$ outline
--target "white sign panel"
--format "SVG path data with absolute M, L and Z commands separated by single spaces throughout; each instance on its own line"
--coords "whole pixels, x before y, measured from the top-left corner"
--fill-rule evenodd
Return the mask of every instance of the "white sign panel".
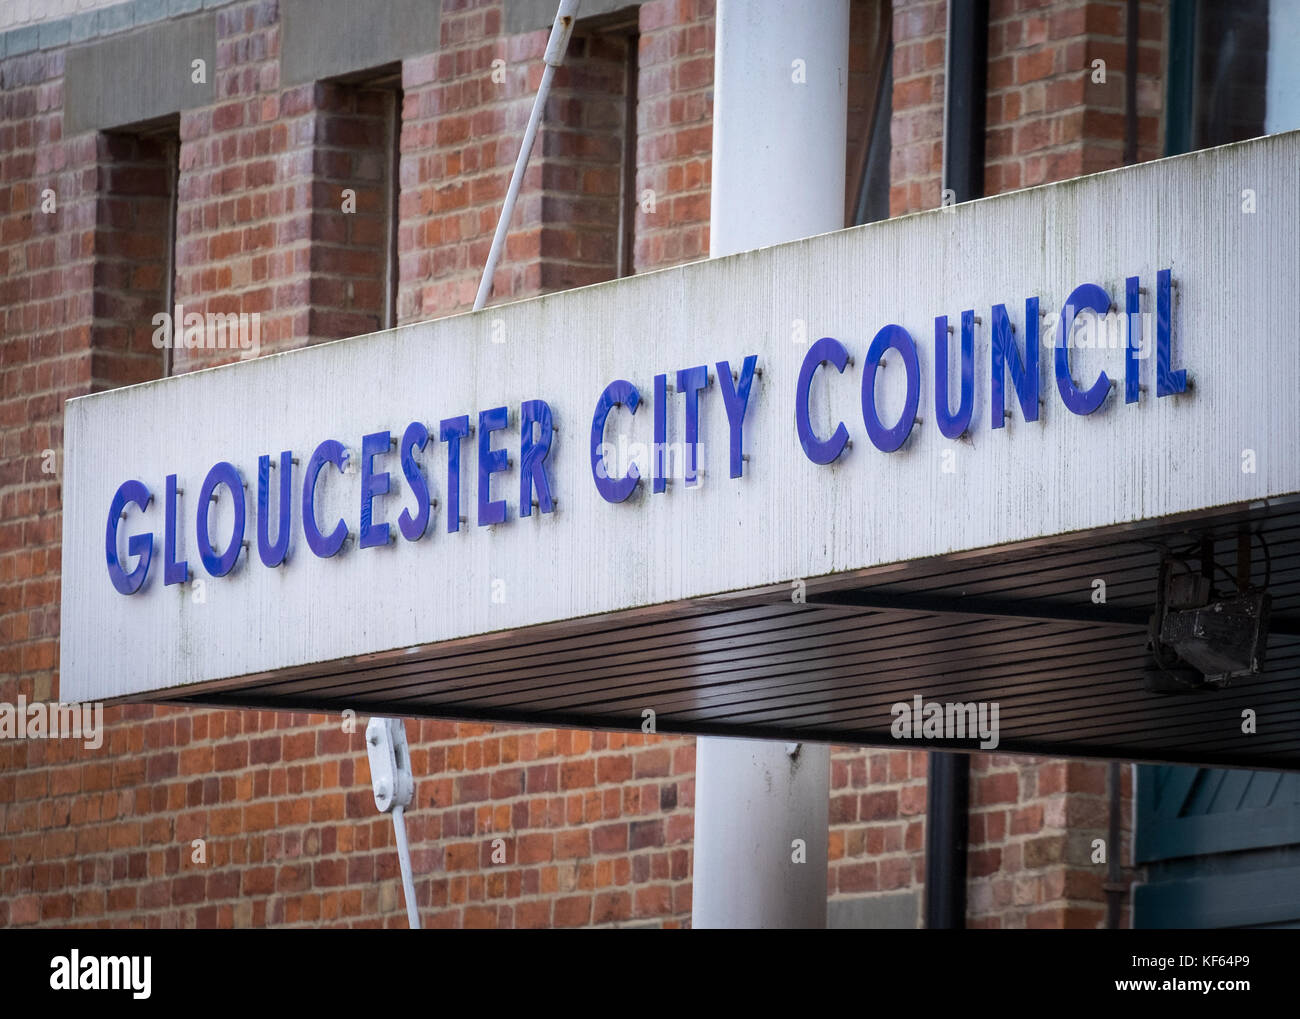
M 73 400 L 67 405 L 61 694 L 86 701 L 183 687 L 271 670 L 867 569 L 885 564 L 1299 493 L 1300 134 L 1288 134 L 625 280 Z

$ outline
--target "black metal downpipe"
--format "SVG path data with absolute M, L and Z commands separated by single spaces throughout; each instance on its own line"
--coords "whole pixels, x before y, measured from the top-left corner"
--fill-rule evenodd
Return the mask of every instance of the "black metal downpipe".
M 1118 761 L 1110 761 L 1107 775 L 1108 814 L 1107 831 L 1107 879 L 1104 885 L 1106 900 L 1106 927 L 1112 930 L 1119 929 L 1123 900 L 1128 888 L 1123 880 L 1121 854 L 1121 811 L 1122 779 L 1121 766 Z M 1140 10 L 1138 0 L 1126 0 L 1125 97 L 1125 133 L 1123 159 L 1126 166 L 1137 162 L 1138 142 L 1137 85 Z
M 988 0 L 974 0 L 968 3 L 949 3 L 948 14 L 943 184 L 957 203 L 984 196 L 984 178 L 987 88 Z M 958 929 L 965 928 L 967 897 L 967 851 L 969 839 L 969 758 L 967 754 L 935 752 L 929 758 L 926 836 L 925 925 L 932 929 Z
M 1106 927 L 1112 930 L 1119 929 L 1123 899 L 1127 889 L 1121 870 L 1121 808 L 1122 778 L 1120 762 L 1112 760 L 1109 764 L 1107 780 L 1108 798 L 1107 877 L 1104 889 L 1106 897 Z
M 988 44 L 988 0 L 971 0 L 965 3 L 949 3 L 948 14 L 943 187 L 952 191 L 957 203 L 982 197 L 984 193 Z
M 1137 88 L 1139 33 L 1139 20 L 1140 14 L 1138 0 L 1128 0 L 1126 7 L 1125 95 L 1125 133 L 1123 159 L 1125 166 L 1137 162 L 1138 142 Z
M 969 758 L 966 754 L 934 752 L 929 756 L 926 841 L 925 907 L 926 927 L 932 929 L 961 929 L 965 927 L 967 892 L 966 884 L 969 831 Z

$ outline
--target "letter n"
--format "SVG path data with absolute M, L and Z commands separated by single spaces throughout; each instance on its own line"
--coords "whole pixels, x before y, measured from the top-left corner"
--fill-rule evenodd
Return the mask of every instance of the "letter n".
M 1016 345 L 1005 305 L 999 304 L 992 307 L 991 368 L 991 424 L 994 429 L 1003 427 L 1005 422 L 1005 408 L 1004 389 L 1006 370 L 1010 369 L 1013 384 L 1025 421 L 1038 420 L 1039 378 L 1039 300 L 1035 297 L 1026 300 L 1025 354 L 1022 360 Z

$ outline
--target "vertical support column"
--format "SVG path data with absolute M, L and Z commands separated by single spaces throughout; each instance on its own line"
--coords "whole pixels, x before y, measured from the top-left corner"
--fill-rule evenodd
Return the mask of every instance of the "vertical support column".
M 697 739 L 692 927 L 698 928 L 820 928 L 826 925 L 829 779 L 829 746 L 703 737 Z
M 846 167 L 849 0 L 718 0 L 716 22 L 711 199 L 710 257 L 717 257 L 843 228 Z
M 716 21 L 710 255 L 715 257 L 835 230 L 844 227 L 849 23 L 849 0 L 718 0 Z M 710 738 L 697 740 L 693 897 L 693 927 L 825 927 L 826 917 L 829 775 L 829 748 L 821 745 Z

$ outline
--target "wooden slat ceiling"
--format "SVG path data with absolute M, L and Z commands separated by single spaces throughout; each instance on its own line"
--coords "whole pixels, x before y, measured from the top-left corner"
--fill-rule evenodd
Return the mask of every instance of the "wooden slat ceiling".
M 808 585 L 805 604 L 794 604 L 788 587 L 498 634 L 212 684 L 185 702 L 301 710 L 326 710 L 639 730 L 645 708 L 654 710 L 659 732 L 733 735 L 923 749 L 975 749 L 973 742 L 900 741 L 890 737 L 891 706 L 919 694 L 927 701 L 997 701 L 1001 752 L 1300 770 L 1300 504 L 1289 502 L 977 553 L 906 563 Z M 1265 672 L 1221 691 L 1165 695 L 1148 692 L 1142 675 L 1147 621 L 1154 599 L 1160 548 L 1188 549 L 1208 536 L 1215 540 L 1215 560 L 1234 574 L 1243 528 L 1267 541 L 1268 566 L 1258 537 L 1251 544 L 1251 581 L 1262 585 L 1267 570 L 1274 615 Z M 1256 734 L 1240 731 L 1244 709 L 1256 712 Z M 1106 604 L 1092 603 L 1095 579 L 1106 581 Z

